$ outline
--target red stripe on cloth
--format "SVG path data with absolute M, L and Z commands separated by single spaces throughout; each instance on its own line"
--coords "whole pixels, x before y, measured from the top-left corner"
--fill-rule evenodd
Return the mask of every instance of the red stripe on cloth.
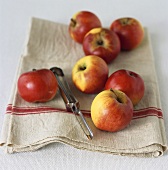
M 38 114 L 47 113 L 58 112 L 62 112 L 66 113 L 73 114 L 72 112 L 68 111 L 65 109 L 58 108 L 46 107 L 48 106 L 40 107 L 22 107 L 12 106 L 12 104 L 10 104 L 7 106 L 6 113 L 6 114 L 19 115 L 23 115 Z M 86 117 L 90 117 L 90 111 L 86 110 L 81 110 L 84 116 Z
M 40 107 L 22 107 L 12 106 L 12 104 L 7 105 L 6 114 L 19 115 L 23 115 L 38 114 L 47 113 L 58 112 L 62 112 L 72 114 L 74 113 L 68 111 L 65 109 L 58 108 L 46 107 L 48 106 Z M 147 108 L 136 110 L 134 110 L 133 116 L 133 120 L 134 119 L 142 118 L 150 116 L 155 116 L 159 118 L 163 118 L 162 110 L 158 108 L 153 107 L 149 107 Z M 89 110 L 81 110 L 84 116 L 87 117 L 91 117 L 90 112 Z
M 144 117 L 151 116 L 155 116 L 159 118 L 163 118 L 163 115 L 161 109 L 152 107 L 148 108 L 138 110 L 134 110 L 133 117 L 133 119 L 143 118 Z

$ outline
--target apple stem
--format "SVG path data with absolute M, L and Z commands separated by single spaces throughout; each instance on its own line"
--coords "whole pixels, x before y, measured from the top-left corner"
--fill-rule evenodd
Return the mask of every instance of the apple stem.
M 34 69 L 33 67 L 32 71 L 36 71 L 38 69 Z
M 71 20 L 71 25 L 73 28 L 74 26 L 75 28 L 76 22 L 72 17 Z
M 130 76 L 135 77 L 136 77 L 136 74 L 132 72 L 130 72 Z
M 103 41 L 102 40 L 98 40 L 100 41 L 97 41 L 97 44 L 101 46 L 103 45 Z
M 85 70 L 87 68 L 85 67 L 81 67 L 80 70 Z
M 110 88 L 110 92 L 111 90 L 116 97 L 116 100 L 120 103 L 122 103 L 120 99 L 120 97 L 119 99 L 115 92 L 112 88 Z
M 117 96 L 112 88 L 110 88 L 110 91 L 112 91 L 116 97 L 117 97 Z
M 121 21 L 122 26 L 123 25 L 127 25 L 131 24 L 132 21 L 131 18 L 123 18 Z

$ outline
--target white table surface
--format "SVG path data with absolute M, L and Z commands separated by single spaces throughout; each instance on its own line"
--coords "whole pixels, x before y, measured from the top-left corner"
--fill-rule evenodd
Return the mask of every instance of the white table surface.
M 108 27 L 114 19 L 125 16 L 129 16 L 137 18 L 146 27 L 147 27 L 151 35 L 153 51 L 160 92 L 162 106 L 167 134 L 168 137 L 168 86 L 167 88 L 168 80 L 168 1 L 166 0 L 116 0 L 61 0 L 0 0 L 0 129 L 1 131 L 5 111 L 8 100 L 10 94 L 15 73 L 17 69 L 19 59 L 23 51 L 29 23 L 31 17 L 37 17 L 63 23 L 68 24 L 72 15 L 78 11 L 83 10 L 88 10 L 93 12 L 99 16 L 104 26 Z M 42 169 L 50 170 L 77 170 L 81 169 L 88 170 L 108 170 L 115 169 L 117 170 L 124 169 L 133 170 L 131 169 L 155 170 L 168 169 L 168 152 L 164 154 L 164 156 L 157 158 L 134 158 L 117 156 L 80 150 L 59 143 L 55 143 L 47 146 L 35 152 L 11 154 L 5 154 L 1 148 L 0 151 L 0 170 L 44 170 Z

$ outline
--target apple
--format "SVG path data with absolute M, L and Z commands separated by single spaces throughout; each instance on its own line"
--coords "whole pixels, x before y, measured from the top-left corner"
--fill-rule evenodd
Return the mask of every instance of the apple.
M 78 60 L 75 64 L 72 70 L 72 80 L 74 84 L 81 92 L 91 94 L 99 93 L 100 91 L 104 89 L 105 84 L 108 78 L 109 69 L 105 61 L 99 57 L 98 56 L 90 55 L 89 56 L 85 56 Z
M 99 93 L 94 99 L 91 105 L 91 117 L 94 124 L 98 129 L 106 131 L 113 132 L 119 131 L 127 127 L 130 122 L 131 122 L 133 115 L 133 106 L 131 101 L 127 95 L 121 91 L 119 90 L 109 89 L 111 90 L 105 90 Z
M 33 71 L 29 71 L 24 73 L 19 76 L 17 84 L 18 89 L 18 93 L 25 101 L 30 102 L 46 102 L 52 99 L 53 99 L 57 92 L 58 88 L 58 84 L 55 76 L 52 71 L 51 71 L 47 69 L 41 69 L 37 70 L 33 69 Z
M 81 11 L 74 14 L 74 15 L 71 19 L 69 26 L 69 31 L 71 38 L 77 42 L 82 44 L 83 40 L 84 37 L 86 33 L 90 31 L 91 29 L 103 26 L 101 24 L 101 23 L 100 19 L 93 13 L 88 11 Z
M 83 42 L 83 50 L 86 56 L 87 55 L 96 55 L 100 57 L 105 60 L 107 64 L 114 60 L 118 55 L 120 51 L 120 42 L 118 37 L 116 33 L 115 32 L 108 29 L 102 28 L 95 28 L 91 30 L 85 35 Z
M 124 92 L 130 99 L 132 102 L 134 106 L 138 104 L 144 95 L 145 91 L 145 87 L 144 82 L 140 75 L 132 71 L 121 69 L 116 71 L 110 75 L 105 85 L 105 89 L 111 89 L 109 88 L 120 90 Z
M 117 33 L 117 34 L 119 37 L 121 45 L 121 49 L 124 50 L 131 50 L 137 47 L 142 41 L 144 37 L 144 30 L 140 22 L 134 18 L 124 17 L 125 18 L 120 18 L 113 21 L 110 27 L 110 29 Z

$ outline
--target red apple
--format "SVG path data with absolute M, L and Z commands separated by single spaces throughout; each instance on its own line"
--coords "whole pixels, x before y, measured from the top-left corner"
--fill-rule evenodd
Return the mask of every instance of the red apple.
M 124 50 L 131 50 L 137 47 L 142 41 L 144 37 L 144 30 L 140 22 L 134 18 L 120 18 L 116 20 L 111 24 L 110 29 L 117 33 L 117 34 L 119 37 L 121 45 L 121 49 Z
M 105 89 L 111 89 L 109 88 L 120 90 L 124 92 L 131 100 L 134 106 L 139 103 L 139 102 L 142 98 L 144 95 L 145 89 L 144 82 L 140 75 L 134 72 L 127 70 L 121 69 L 111 74 L 108 79 L 105 86 Z
M 70 35 L 76 42 L 81 43 L 83 42 L 83 39 L 86 33 L 90 31 L 90 30 L 94 28 L 101 27 L 101 22 L 97 16 L 93 13 L 88 11 L 81 11 L 74 14 L 74 15 L 71 19 L 69 26 L 69 31 Z
M 118 55 L 120 51 L 120 42 L 118 37 L 115 32 L 109 30 L 104 28 L 95 28 L 91 30 L 85 35 L 83 42 L 83 48 L 85 55 L 96 55 L 100 57 L 106 61 L 106 63 L 109 63 L 115 59 Z
M 24 74 L 21 74 L 18 80 L 17 87 L 18 85 L 18 92 L 21 97 L 26 101 L 31 102 L 45 102 L 50 100 L 54 98 L 58 89 L 58 84 L 53 72 L 47 69 L 41 69 L 39 70 L 35 70 L 23 73 Z
M 109 73 L 108 67 L 105 61 L 99 57 L 97 56 L 90 55 L 88 56 L 83 57 L 77 61 L 72 70 L 72 80 L 76 87 L 82 92 L 90 94 L 94 94 L 99 92 L 104 89 L 104 87 L 108 77 L 108 71 Z
M 118 90 L 111 89 L 109 90 L 105 90 L 99 93 L 94 99 L 91 106 L 91 117 L 94 124 L 98 129 L 111 132 L 115 132 L 123 129 L 127 127 L 127 125 L 131 122 L 133 114 L 133 106 L 131 101 L 126 94 Z

